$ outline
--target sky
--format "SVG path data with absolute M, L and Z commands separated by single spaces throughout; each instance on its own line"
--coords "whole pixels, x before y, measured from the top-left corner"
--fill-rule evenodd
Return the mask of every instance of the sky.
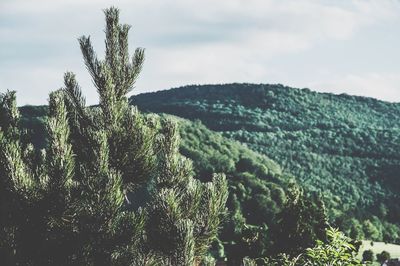
M 393 102 L 400 102 L 400 0 L 199 0 L 34 0 L 0 0 L 0 91 L 17 90 L 18 105 L 33 104 L 46 104 L 49 92 L 61 88 L 63 84 L 63 75 L 67 70 L 75 73 L 89 104 L 95 104 L 98 100 L 96 91 L 85 68 L 77 40 L 81 35 L 90 35 L 97 53 L 101 58 L 104 54 L 104 9 L 112 5 L 121 9 L 120 22 L 132 25 L 129 39 L 131 52 L 137 47 L 144 47 L 146 57 L 143 70 L 135 86 L 133 94 L 166 89 L 191 84 L 213 84 L 239 82 L 281 84 L 299 88 L 309 88 L 317 91 L 367 96 Z

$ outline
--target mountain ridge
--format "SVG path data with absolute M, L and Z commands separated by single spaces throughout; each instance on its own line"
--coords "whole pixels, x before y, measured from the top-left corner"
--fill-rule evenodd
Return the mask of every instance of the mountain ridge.
M 345 229 L 346 233 L 361 237 L 366 236 L 356 228 L 366 229 L 368 225 L 363 223 L 367 221 L 375 221 L 375 227 L 381 227 L 381 235 L 374 235 L 370 232 L 365 234 L 371 238 L 383 238 L 386 230 L 382 229 L 382 223 L 387 221 L 398 229 L 400 218 L 397 214 L 400 210 L 396 203 L 400 194 L 400 120 L 400 104 L 387 102 L 369 97 L 355 96 L 314 92 L 308 89 L 295 89 L 281 85 L 235 83 L 212 85 L 193 85 L 137 95 L 130 98 L 132 103 L 138 106 L 142 111 L 171 114 L 191 120 L 199 120 L 210 129 L 219 132 L 227 138 L 237 140 L 251 149 L 265 155 L 277 162 L 289 173 L 294 175 L 301 184 L 316 192 L 324 193 L 332 222 Z M 358 221 L 345 218 L 354 216 Z
M 391 101 L 385 100 L 370 96 L 351 94 L 344 92 L 338 93 L 332 92 L 320 91 L 307 87 L 299 88 L 301 87 L 293 87 L 285 85 L 281 83 L 264 83 L 242 82 L 231 82 L 229 83 L 216 83 L 194 84 L 190 84 L 163 89 L 155 90 L 156 91 L 143 92 L 130 96 L 130 98 L 134 98 L 136 96 L 157 93 L 161 93 L 170 91 L 179 90 L 185 88 L 212 86 L 214 87 L 230 85 L 241 85 L 248 86 L 246 85 L 257 86 L 273 86 L 280 87 L 286 89 L 299 90 L 328 96 L 329 97 L 341 97 L 345 98 L 366 99 L 371 99 L 375 101 L 380 102 L 396 105 L 400 105 L 400 101 Z

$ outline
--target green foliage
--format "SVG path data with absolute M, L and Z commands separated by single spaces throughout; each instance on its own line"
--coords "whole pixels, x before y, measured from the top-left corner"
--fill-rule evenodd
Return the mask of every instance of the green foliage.
M 233 263 L 239 263 L 244 257 L 255 258 L 269 256 L 274 242 L 274 238 L 279 238 L 279 232 L 292 232 L 291 227 L 287 225 L 290 230 L 282 230 L 278 227 L 285 223 L 280 217 L 285 212 L 286 190 L 292 177 L 283 172 L 278 164 L 272 160 L 246 147 L 237 141 L 231 140 L 214 131 L 207 128 L 198 120 L 194 122 L 170 116 L 162 116 L 162 119 L 172 120 L 178 125 L 179 133 L 182 139 L 179 150 L 181 154 L 193 160 L 193 171 L 203 181 L 211 181 L 213 172 L 226 172 L 229 188 L 228 206 L 229 211 L 218 241 L 222 246 L 223 253 Z M 361 239 L 373 237 L 384 237 L 390 242 L 397 241 L 399 229 L 397 225 L 384 221 L 382 217 L 388 218 L 393 214 L 386 209 L 388 205 L 380 204 L 375 210 L 371 209 L 374 215 L 362 220 L 354 214 L 347 212 L 349 217 L 330 219 L 346 229 L 346 234 L 355 239 Z M 313 189 L 305 183 L 305 191 L 301 192 L 303 200 L 302 206 L 314 206 L 303 211 L 309 219 L 300 219 L 298 224 L 303 223 L 304 230 L 303 237 L 306 232 L 315 232 L 311 225 L 318 227 L 318 217 L 324 217 L 319 210 L 324 210 L 322 201 L 317 197 L 318 193 L 310 193 Z M 315 240 L 324 237 L 317 237 L 312 233 L 307 241 L 293 242 L 287 251 L 283 243 L 280 251 L 295 253 L 313 245 Z M 329 215 L 344 215 L 338 208 L 342 208 L 342 198 L 346 198 L 348 194 L 341 194 L 341 198 L 335 197 L 336 207 L 332 210 L 332 204 L 328 204 L 325 211 Z M 40 118 L 40 106 L 37 110 L 33 107 L 24 107 L 25 115 L 29 117 Z M 294 221 L 292 215 L 296 213 L 287 211 L 289 218 L 285 221 L 289 223 Z M 161 119 L 149 113 L 144 119 L 153 120 Z M 329 201 L 331 196 L 329 193 L 323 193 L 322 198 Z M 369 230 L 367 225 L 378 230 L 378 234 L 373 230 Z M 361 213 L 361 217 L 367 215 Z M 41 139 L 38 143 L 44 142 Z M 312 202 L 311 204 L 303 202 Z
M 248 265 L 259 265 L 282 266 L 325 266 L 329 265 L 334 266 L 351 266 L 349 265 L 359 266 L 363 265 L 356 257 L 357 251 L 351 240 L 342 233 L 336 229 L 328 228 L 326 231 L 327 239 L 324 243 L 324 241 L 317 240 L 314 246 L 310 248 L 308 248 L 303 252 L 294 256 L 290 256 L 281 252 L 278 256 L 255 260 L 250 260 L 252 264 Z
M 365 220 L 363 223 L 363 225 L 364 231 L 367 237 L 368 238 L 373 240 L 377 240 L 382 238 L 380 234 L 380 232 L 376 226 L 369 220 Z
M 344 234 L 334 229 L 325 230 L 328 225 L 327 218 L 352 238 L 399 242 L 400 148 L 399 105 L 365 98 L 317 93 L 274 85 L 233 84 L 216 86 L 192 86 L 161 92 L 136 96 L 131 100 L 143 110 L 183 116 L 196 122 L 165 116 L 144 115 L 130 105 L 127 96 L 133 87 L 144 62 L 144 49 L 136 49 L 132 59 L 128 52 L 128 25 L 119 25 L 119 13 L 116 8 L 106 9 L 106 49 L 104 61 L 97 58 L 89 37 L 81 37 L 79 41 L 86 65 L 98 91 L 100 101 L 97 106 L 88 107 L 73 73 L 67 73 L 64 78 L 65 88 L 50 94 L 49 106 L 17 108 L 14 92 L 8 92 L 0 96 L 0 254 L 5 265 L 190 265 L 197 264 L 212 265 L 215 261 L 207 251 L 212 244 L 211 254 L 216 258 L 228 257 L 228 264 L 237 265 L 361 265 L 355 258 L 355 248 Z M 288 186 L 294 175 L 303 188 Z M 389 259 L 389 254 L 383 252 L 377 255 L 379 261 Z M 372 258 L 372 253 L 365 253 L 365 260 Z M 217 239 L 219 226 L 223 229 Z M 225 201 L 229 210 L 225 214 Z
M 238 142 L 227 139 L 215 132 L 211 131 L 199 122 L 194 122 L 170 116 L 159 117 L 149 114 L 145 118 L 152 121 L 165 120 L 171 120 L 178 125 L 179 133 L 181 137 L 179 152 L 193 161 L 193 172 L 204 182 L 212 180 L 213 172 L 222 172 L 226 173 L 230 194 L 227 205 L 229 212 L 223 224 L 223 228 L 219 237 L 224 255 L 229 257 L 238 256 L 238 260 L 245 256 L 258 257 L 266 253 L 270 240 L 267 235 L 271 234 L 268 230 L 274 222 L 276 216 L 280 211 L 286 199 L 285 192 L 286 184 L 290 178 L 283 175 L 279 166 L 273 161 L 247 148 Z M 42 119 L 43 114 L 40 107 L 27 106 L 19 109 L 24 112 L 26 124 L 30 126 L 28 132 L 35 143 L 44 143 L 43 136 L 35 133 L 44 131 L 41 124 L 35 124 Z M 248 242 L 248 234 L 254 234 L 258 236 L 252 241 Z M 31 117 L 33 122 L 29 123 Z
M 348 266 L 353 265 L 362 265 L 361 262 L 356 259 L 356 248 L 351 244 L 350 239 L 346 237 L 343 233 L 335 229 L 331 228 L 327 230 L 327 234 L 328 242 L 326 243 L 318 240 L 315 247 L 307 249 L 305 259 L 302 265 L 322 266 L 329 265 L 339 266 L 344 265 Z
M 204 181 L 210 180 L 211 172 L 226 172 L 230 193 L 227 205 L 229 212 L 219 237 L 223 245 L 227 257 L 232 264 L 239 263 L 244 256 L 259 257 L 266 254 L 270 241 L 268 237 L 270 228 L 274 222 L 276 214 L 280 212 L 285 200 L 285 189 L 288 177 L 283 176 L 280 167 L 273 161 L 248 149 L 239 143 L 225 138 L 219 134 L 209 130 L 199 122 L 192 122 L 182 119 L 174 118 L 178 123 L 182 140 L 180 150 L 182 154 L 193 160 L 194 169 Z
M 64 79 L 65 87 L 51 94 L 45 126 L 46 139 L 36 142 L 34 147 L 28 140 L 38 132 L 26 132 L 20 129 L 29 124 L 29 120 L 21 121 L 14 93 L 10 91 L 0 96 L 0 256 L 6 265 L 187 265 L 199 264 L 203 259 L 211 243 L 216 239 L 228 196 L 227 182 L 223 174 L 214 174 L 209 182 L 202 182 L 194 178 L 191 162 L 179 154 L 179 139 L 177 127 L 171 120 L 144 116 L 134 107 L 129 105 L 126 95 L 131 90 L 140 71 L 144 58 L 143 49 L 137 49 L 131 59 L 128 53 L 128 26 L 119 24 L 119 11 L 114 8 L 106 9 L 106 53 L 104 61 L 97 59 L 89 37 L 81 37 L 79 41 L 86 65 L 98 91 L 100 101 L 97 107 L 87 107 L 73 73 L 66 73 Z
M 397 118 L 400 114 L 400 104 L 384 102 L 369 98 L 313 92 L 307 89 L 294 89 L 280 85 L 250 84 L 226 84 L 222 85 L 189 86 L 153 93 L 140 94 L 131 98 L 131 102 L 137 104 L 141 110 L 177 115 L 193 120 L 198 119 L 210 129 L 221 132 L 224 136 L 241 142 L 251 149 L 265 155 L 279 163 L 284 171 L 295 176 L 297 181 L 309 192 L 322 193 L 330 222 L 339 227 L 347 234 L 359 238 L 390 239 L 391 242 L 399 242 L 400 225 L 400 211 L 398 203 L 400 192 L 399 168 L 400 164 L 400 125 Z M 370 220 L 377 232 L 370 226 L 360 225 L 366 220 Z M 388 231 L 392 232 L 394 237 L 389 236 Z
M 365 262 L 373 262 L 374 260 L 374 255 L 373 251 L 369 249 L 370 250 L 365 250 L 362 255 L 362 261 Z
M 322 201 L 318 199 L 314 200 L 306 196 L 301 188 L 292 185 L 289 189 L 287 195 L 287 199 L 281 213 L 280 212 L 273 232 L 273 250 L 275 254 L 284 253 L 294 256 L 301 253 L 307 248 L 313 246 L 316 241 L 326 241 L 326 231 L 328 224 L 324 206 Z

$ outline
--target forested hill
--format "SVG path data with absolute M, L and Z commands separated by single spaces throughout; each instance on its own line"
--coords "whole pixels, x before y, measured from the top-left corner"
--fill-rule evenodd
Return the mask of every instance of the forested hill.
M 262 153 L 278 162 L 286 172 L 293 174 L 307 190 L 321 192 L 325 200 L 331 221 L 342 228 L 353 237 L 399 241 L 400 199 L 400 119 L 400 104 L 385 102 L 370 98 L 314 92 L 307 89 L 295 89 L 279 85 L 227 84 L 219 85 L 189 86 L 163 91 L 138 95 L 131 98 L 132 103 L 144 111 L 172 114 L 193 120 L 198 119 L 210 129 L 221 132 L 226 137 L 240 141 L 255 151 Z
M 131 98 L 132 102 L 147 111 L 172 113 L 192 119 L 200 118 L 210 129 L 220 131 L 237 130 L 244 129 L 250 131 L 275 131 L 279 129 L 287 131 L 303 130 L 311 128 L 328 129 L 342 127 L 366 127 L 380 129 L 388 129 L 399 128 L 400 103 L 390 103 L 371 98 L 355 96 L 344 94 L 337 95 L 328 93 L 320 93 L 305 89 L 295 89 L 281 85 L 235 84 L 220 85 L 187 86 L 173 89 L 137 95 Z

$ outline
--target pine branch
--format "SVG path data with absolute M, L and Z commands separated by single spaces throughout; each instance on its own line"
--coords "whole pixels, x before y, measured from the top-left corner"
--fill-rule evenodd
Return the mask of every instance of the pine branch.
M 1 131 L 0 133 L 0 176 L 6 180 L 0 182 L 4 185 L 7 185 L 8 190 L 16 193 L 22 197 L 29 201 L 33 201 L 39 197 L 37 189 L 39 185 L 33 176 L 33 172 L 26 164 L 23 159 L 22 149 L 20 144 L 18 140 L 13 140 L 5 137 Z
M 63 192 L 65 189 L 67 196 L 74 182 L 73 178 L 75 162 L 71 144 L 69 142 L 70 131 L 67 118 L 67 113 L 62 92 L 63 91 L 56 91 L 50 95 L 49 108 L 49 117 L 47 122 L 47 126 L 49 134 L 49 145 L 47 149 L 47 166 L 49 178 L 49 184 L 52 188 Z
M 137 48 L 132 58 L 132 67 L 131 74 L 127 82 L 127 89 L 126 93 L 130 92 L 140 73 L 143 67 L 144 60 L 145 58 L 145 53 L 144 55 L 145 50 L 142 48 Z
M 113 72 L 113 77 L 118 77 L 120 73 L 122 63 L 119 56 L 120 52 L 119 41 L 120 37 L 119 36 L 120 31 L 119 30 L 119 9 L 112 7 L 104 11 L 106 19 L 106 30 L 105 28 L 106 38 L 105 42 L 106 50 L 106 55 L 105 60 L 108 65 Z
M 97 58 L 96 54 L 92 46 L 90 39 L 90 37 L 83 36 L 78 39 L 80 46 L 84 59 L 85 64 L 92 78 L 94 84 L 99 91 L 102 87 L 102 83 L 98 83 L 101 81 L 100 71 L 101 73 L 101 64 Z
M 16 102 L 16 92 L 14 91 L 7 91 L 6 93 L 2 94 L 0 94 L 0 130 L 7 132 L 15 137 L 18 137 L 19 133 L 18 126 L 20 114 L 19 113 Z

